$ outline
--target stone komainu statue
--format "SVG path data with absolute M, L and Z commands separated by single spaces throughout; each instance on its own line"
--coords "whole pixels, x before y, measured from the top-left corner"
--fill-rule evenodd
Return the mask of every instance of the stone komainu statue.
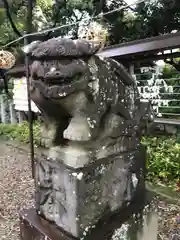
M 140 129 L 139 129 L 141 117 L 140 110 L 140 101 L 136 85 L 132 77 L 126 71 L 122 65 L 110 58 L 104 59 L 95 55 L 99 48 L 98 45 L 86 40 L 80 40 L 60 39 L 56 38 L 40 43 L 39 42 L 31 48 L 29 53 L 33 60 L 31 67 L 31 77 L 32 81 L 31 94 L 32 99 L 40 109 L 44 117 L 46 129 L 42 131 L 46 132 L 52 146 L 56 147 L 56 150 L 61 151 L 61 149 L 71 145 L 72 148 L 78 144 L 80 145 L 81 151 L 91 151 L 94 155 L 103 154 L 100 150 L 106 148 L 109 153 L 121 151 L 122 147 L 121 138 L 124 136 L 125 146 L 136 145 L 139 140 Z
M 45 121 L 42 137 L 49 146 L 49 157 L 44 160 L 38 160 L 36 167 L 36 203 L 38 212 L 76 237 L 80 236 L 90 223 L 94 224 L 102 216 L 106 209 L 111 212 L 115 211 L 126 202 L 131 200 L 134 192 L 142 177 L 140 166 L 136 166 L 138 161 L 143 165 L 145 161 L 138 156 L 142 129 L 141 124 L 145 115 L 145 109 L 141 105 L 137 87 L 134 80 L 127 72 L 122 65 L 110 58 L 101 58 L 96 54 L 100 47 L 91 41 L 56 38 L 47 41 L 34 43 L 25 47 L 33 62 L 30 67 L 31 79 L 31 97 L 41 111 Z

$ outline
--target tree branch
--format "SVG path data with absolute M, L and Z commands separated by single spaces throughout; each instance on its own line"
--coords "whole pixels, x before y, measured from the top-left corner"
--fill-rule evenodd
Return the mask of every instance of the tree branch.
M 171 65 L 179 72 L 180 72 L 180 61 L 179 61 L 176 63 L 173 58 L 169 59 L 165 59 L 164 62 Z
M 7 0 L 3 0 L 4 6 L 6 10 L 6 14 L 8 19 L 9 19 L 11 26 L 16 34 L 20 37 L 22 36 L 22 35 L 16 27 L 12 19 L 10 12 L 9 4 L 8 4 Z

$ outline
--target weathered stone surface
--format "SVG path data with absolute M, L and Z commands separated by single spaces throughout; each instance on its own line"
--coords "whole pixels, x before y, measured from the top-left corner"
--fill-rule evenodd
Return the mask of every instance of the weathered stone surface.
M 33 45 L 28 53 L 34 60 L 31 66 L 31 95 L 32 99 L 40 109 L 45 121 L 42 135 L 46 145 L 49 145 L 49 155 L 41 159 L 37 159 L 36 168 L 36 207 L 39 214 L 76 237 L 81 237 L 85 229 L 95 224 L 105 214 L 113 212 L 132 201 L 134 194 L 140 184 L 143 192 L 145 156 L 144 152 L 140 154 L 140 148 L 141 133 L 144 127 L 143 123 L 149 106 L 141 105 L 137 87 L 132 77 L 128 74 L 123 66 L 112 59 L 102 59 L 94 54 L 98 51 L 98 45 L 84 40 L 70 40 L 57 38 Z M 146 119 L 151 119 L 149 114 Z
M 43 138 L 46 146 L 50 146 L 49 158 L 60 158 L 67 164 L 75 168 L 81 158 L 81 166 L 91 161 L 90 154 L 96 159 L 109 156 L 109 155 L 121 152 L 129 145 L 136 145 L 140 140 L 142 120 L 147 111 L 146 108 L 142 108 L 139 99 L 137 87 L 132 77 L 126 71 L 122 65 L 111 59 L 102 59 L 94 54 L 98 47 L 86 41 L 76 41 L 61 39 L 53 39 L 43 43 L 38 43 L 30 53 L 33 57 L 37 55 L 38 61 L 36 60 L 32 63 L 31 70 L 32 83 L 31 94 L 32 100 L 37 104 L 43 115 L 46 123 L 43 132 Z M 91 49 L 91 54 L 87 54 L 88 49 Z M 49 57 L 54 55 L 54 59 Z M 86 45 L 87 49 L 83 49 Z
M 128 240 L 158 240 L 158 227 L 156 210 L 157 208 L 154 200 L 150 197 L 148 192 L 144 200 L 142 195 L 136 196 L 136 200 L 139 197 L 138 201 L 131 203 L 115 215 L 110 218 L 105 218 L 92 228 L 86 228 L 83 235 L 80 239 L 83 240 L 121 240 L 119 239 Z M 21 240 L 60 240 L 71 240 L 76 239 L 65 233 L 55 225 L 37 215 L 35 209 L 28 209 L 30 210 L 25 210 L 20 213 L 21 221 L 20 227 L 21 233 Z
M 40 43 L 32 50 L 31 56 L 38 55 L 38 61 L 33 62 L 31 67 L 32 87 L 31 96 L 34 101 L 42 112 L 46 120 L 48 119 L 54 126 L 54 136 L 51 135 L 52 145 L 58 146 L 61 145 L 62 138 L 72 141 L 86 142 L 92 147 L 90 141 L 95 140 L 97 144 L 103 140 L 108 140 L 119 128 L 122 124 L 126 124 L 126 121 L 133 120 L 138 112 L 140 106 L 140 102 L 136 101 L 139 97 L 135 83 L 133 79 L 125 70 L 122 65 L 111 59 L 102 59 L 92 54 L 96 51 L 96 47 L 89 42 L 77 40 L 77 41 L 58 39 L 53 39 L 44 43 Z M 80 44 L 90 46 L 93 50 L 91 55 L 87 56 Z M 116 138 L 120 137 L 123 133 L 116 134 Z M 61 136 L 56 137 L 57 132 L 61 132 Z M 136 118 L 138 122 L 132 124 L 138 125 L 140 119 Z M 47 58 L 53 55 L 54 59 Z M 134 132 L 139 131 L 136 128 Z M 55 54 L 57 58 L 55 60 Z
M 77 237 L 81 237 L 86 228 L 91 227 L 99 221 L 105 214 L 112 213 L 124 205 L 128 205 L 132 200 L 134 195 L 141 187 L 142 195 L 144 190 L 144 165 L 145 153 L 143 149 L 139 153 L 139 149 L 126 153 L 112 156 L 109 158 L 105 158 L 79 169 L 70 168 L 59 160 L 45 159 L 37 159 L 36 166 L 36 208 L 38 209 L 38 213 L 47 219 L 55 223 L 66 231 Z

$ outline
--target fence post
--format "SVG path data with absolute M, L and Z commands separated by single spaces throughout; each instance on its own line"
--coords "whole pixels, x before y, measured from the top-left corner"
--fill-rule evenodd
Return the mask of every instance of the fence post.
M 18 111 L 17 113 L 18 117 L 18 122 L 21 123 L 23 122 L 23 118 L 21 112 L 22 111 Z
M 131 64 L 129 67 L 129 72 L 134 78 L 134 64 Z
M 10 116 L 10 120 L 11 124 L 16 124 L 17 122 L 17 121 L 14 108 L 12 100 L 10 103 L 9 101 L 9 108 Z
M 0 95 L 0 102 L 1 116 L 1 122 L 4 124 L 8 123 L 8 120 L 6 114 L 7 116 L 6 111 L 6 107 L 5 100 L 3 95 Z

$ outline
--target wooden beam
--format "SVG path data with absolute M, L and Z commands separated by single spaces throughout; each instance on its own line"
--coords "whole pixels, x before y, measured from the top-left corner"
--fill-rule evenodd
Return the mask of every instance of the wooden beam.
M 154 61 L 162 60 L 173 58 L 179 58 L 180 56 L 180 52 L 175 52 L 173 53 L 163 54 L 157 55 L 157 52 L 156 54 L 142 55 L 137 55 L 130 57 L 124 56 L 122 57 L 118 56 L 120 57 L 115 57 L 115 59 L 120 61 L 124 64 L 129 64 L 129 63 L 133 64 L 138 62 L 139 63 Z
M 150 38 L 133 41 L 126 43 L 119 44 L 104 48 L 101 52 L 97 53 L 97 55 L 104 57 L 117 57 L 121 58 L 126 57 L 134 57 L 140 55 L 150 54 L 154 53 L 153 54 L 164 51 L 165 50 L 169 50 L 173 49 L 180 48 L 180 31 L 176 33 L 168 34 Z
M 180 125 L 180 119 L 175 119 L 161 118 L 155 118 L 154 123 L 160 124 L 175 125 Z

